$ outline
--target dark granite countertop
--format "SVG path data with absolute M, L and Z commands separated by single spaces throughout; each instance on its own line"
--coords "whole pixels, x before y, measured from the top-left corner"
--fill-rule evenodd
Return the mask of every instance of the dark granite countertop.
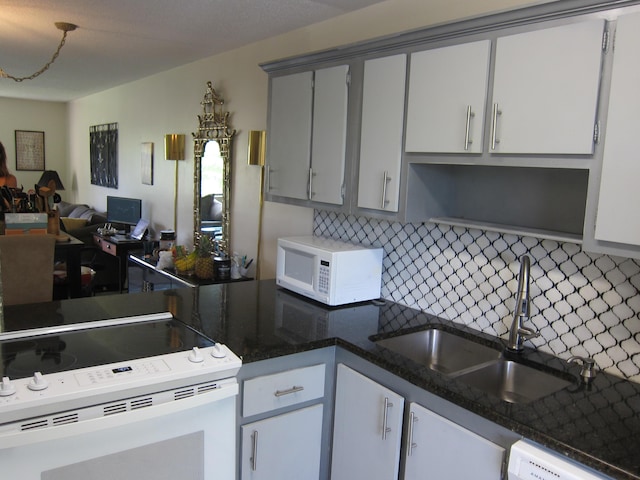
M 517 404 L 505 402 L 407 359 L 377 345 L 374 340 L 431 327 L 452 331 L 463 336 L 471 336 L 483 343 L 502 349 L 502 342 L 461 326 L 391 302 L 380 305 L 365 303 L 339 308 L 328 308 L 277 288 L 274 281 L 264 280 L 135 294 L 75 299 L 36 305 L 4 307 L 5 330 L 12 330 L 168 311 L 209 337 L 226 344 L 247 363 L 334 345 L 344 348 L 424 389 L 573 459 L 618 479 L 640 479 L 640 385 L 600 372 L 587 388 L 578 381 L 579 367 L 529 349 L 520 357 L 520 361 L 563 371 L 575 379 L 569 387 L 535 401 Z

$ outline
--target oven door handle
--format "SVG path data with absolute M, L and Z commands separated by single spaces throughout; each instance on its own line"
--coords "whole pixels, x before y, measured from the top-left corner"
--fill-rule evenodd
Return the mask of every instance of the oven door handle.
M 236 396 L 239 390 L 237 382 L 234 378 L 230 383 L 220 383 L 219 388 L 178 400 L 113 415 L 100 417 L 69 424 L 26 431 L 0 433 L 0 449 L 10 448 L 33 444 L 44 441 L 50 441 L 77 435 L 128 425 L 132 423 L 156 418 L 209 404 L 229 397 Z

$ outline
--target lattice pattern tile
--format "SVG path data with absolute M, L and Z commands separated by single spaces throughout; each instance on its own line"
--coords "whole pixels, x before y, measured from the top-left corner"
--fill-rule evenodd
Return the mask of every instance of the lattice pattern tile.
M 384 247 L 384 254 L 382 297 L 502 338 L 507 336 L 515 300 L 520 257 L 525 253 L 531 257 L 531 295 L 533 308 L 529 323 L 542 335 L 531 342 L 538 348 L 565 359 L 572 355 L 593 356 L 600 368 L 618 376 L 640 383 L 640 263 L 631 259 L 582 252 L 579 245 L 437 224 L 403 224 L 316 210 L 314 221 L 314 235 Z

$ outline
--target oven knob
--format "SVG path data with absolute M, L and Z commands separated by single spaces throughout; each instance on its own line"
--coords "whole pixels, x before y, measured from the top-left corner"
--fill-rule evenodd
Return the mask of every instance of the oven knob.
M 35 372 L 31 380 L 27 386 L 30 390 L 34 391 L 38 391 L 46 389 L 49 385 L 49 383 L 43 376 L 41 372 Z
M 193 347 L 193 348 L 188 357 L 188 360 L 193 363 L 200 363 L 204 361 L 204 357 L 200 351 L 201 350 L 197 347 Z
M 211 355 L 215 358 L 224 358 L 226 355 L 226 353 L 220 344 L 216 343 L 217 344 L 214 344 L 211 351 Z
M 16 393 L 16 389 L 15 387 L 8 377 L 4 376 L 0 384 L 0 397 L 8 396 L 12 395 Z

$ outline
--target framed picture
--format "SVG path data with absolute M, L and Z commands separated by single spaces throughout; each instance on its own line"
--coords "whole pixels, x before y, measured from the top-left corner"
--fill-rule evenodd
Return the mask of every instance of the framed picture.
M 143 184 L 149 185 L 153 185 L 153 142 L 146 142 L 142 143 L 141 154 L 141 179 Z
M 106 124 L 90 126 L 90 153 L 91 175 L 91 184 L 111 188 L 118 189 L 118 123 Z
M 45 171 L 44 131 L 31 131 L 15 130 L 16 160 L 16 170 L 31 171 Z

